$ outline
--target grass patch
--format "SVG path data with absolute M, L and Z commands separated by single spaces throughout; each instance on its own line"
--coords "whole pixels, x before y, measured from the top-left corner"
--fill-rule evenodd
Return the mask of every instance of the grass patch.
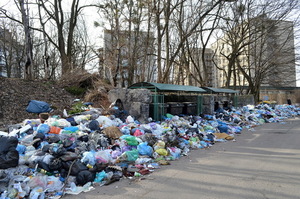
M 86 89 L 84 88 L 73 86 L 69 87 L 68 88 L 67 86 L 66 91 L 73 95 L 79 96 L 83 95 L 86 91 Z

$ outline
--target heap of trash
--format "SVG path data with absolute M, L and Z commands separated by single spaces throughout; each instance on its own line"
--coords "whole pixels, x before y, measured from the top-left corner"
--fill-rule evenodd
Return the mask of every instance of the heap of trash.
M 166 114 L 162 121 L 152 121 L 150 117 L 148 123 L 141 123 L 133 118 L 132 116 L 118 113 L 118 107 L 113 107 L 113 114 L 103 115 L 100 109 L 90 107 L 79 114 L 68 116 L 51 115 L 47 113 L 41 113 L 37 119 L 26 119 L 22 123 L 13 125 L 5 132 L 0 132 L 0 186 L 1 198 L 33 198 L 59 198 L 66 194 L 77 194 L 83 191 L 92 190 L 94 186 L 108 185 L 123 178 L 138 178 L 153 172 L 160 167 L 189 154 L 190 150 L 210 148 L 218 142 L 235 141 L 237 135 L 246 129 L 251 130 L 258 125 L 274 122 L 282 122 L 287 118 L 294 117 L 300 115 L 300 109 L 293 105 L 278 105 L 273 108 L 265 104 L 256 106 L 249 105 L 241 108 L 232 108 L 232 110 L 221 110 L 212 115 L 190 116 L 181 116 Z

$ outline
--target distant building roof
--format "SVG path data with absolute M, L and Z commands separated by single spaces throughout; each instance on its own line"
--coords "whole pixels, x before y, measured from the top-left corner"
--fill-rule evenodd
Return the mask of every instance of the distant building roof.
M 231 94 L 235 93 L 239 93 L 240 92 L 235 90 L 222 88 L 205 87 L 200 87 L 202 88 L 208 92 L 211 93 L 233 93 Z

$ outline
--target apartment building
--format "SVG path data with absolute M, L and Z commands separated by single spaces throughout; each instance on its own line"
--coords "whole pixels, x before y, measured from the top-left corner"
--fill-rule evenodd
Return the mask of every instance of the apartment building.
M 248 29 L 247 36 L 243 35 L 243 38 L 236 37 L 236 41 L 242 40 L 239 43 L 240 46 L 234 46 L 232 39 L 232 35 L 225 35 L 210 46 L 215 51 L 216 66 L 220 70 L 217 70 L 217 87 L 225 87 L 229 80 L 230 80 L 229 86 L 249 86 L 249 78 L 254 81 L 260 81 L 260 85 L 267 87 L 296 87 L 296 74 L 295 55 L 293 22 L 289 21 L 282 21 L 267 19 L 264 17 L 259 17 L 251 20 L 251 25 L 247 24 Z M 234 59 L 235 63 L 229 63 Z M 231 76 L 228 75 L 231 70 Z M 235 35 L 239 35 L 237 31 Z M 235 50 L 241 48 L 237 51 Z
M 104 43 L 103 48 L 101 51 L 102 57 L 100 60 L 101 63 L 99 71 L 103 74 L 103 79 L 111 79 L 115 78 L 121 83 L 120 87 L 126 87 L 130 85 L 135 82 L 144 81 L 154 81 L 156 69 L 155 66 L 155 60 L 154 51 L 155 53 L 154 39 L 153 35 L 150 33 L 139 31 L 141 32 L 136 32 L 109 30 L 104 30 Z

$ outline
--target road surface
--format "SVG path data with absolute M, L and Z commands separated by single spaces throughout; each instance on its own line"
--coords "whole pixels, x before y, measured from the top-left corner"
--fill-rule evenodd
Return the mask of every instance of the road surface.
M 92 191 L 75 195 L 67 195 L 62 198 L 113 199 L 133 199 L 137 198 L 150 199 L 242 199 L 300 199 L 300 118 L 292 118 L 283 123 L 271 123 L 262 125 L 255 128 L 255 131 L 244 130 L 241 135 L 238 135 L 235 142 L 231 141 L 223 143 L 218 143 L 208 149 L 200 149 L 191 151 L 188 156 L 183 157 L 179 160 L 171 162 L 171 165 L 163 167 L 139 180 L 135 180 L 123 179 L 107 186 L 97 187 Z

